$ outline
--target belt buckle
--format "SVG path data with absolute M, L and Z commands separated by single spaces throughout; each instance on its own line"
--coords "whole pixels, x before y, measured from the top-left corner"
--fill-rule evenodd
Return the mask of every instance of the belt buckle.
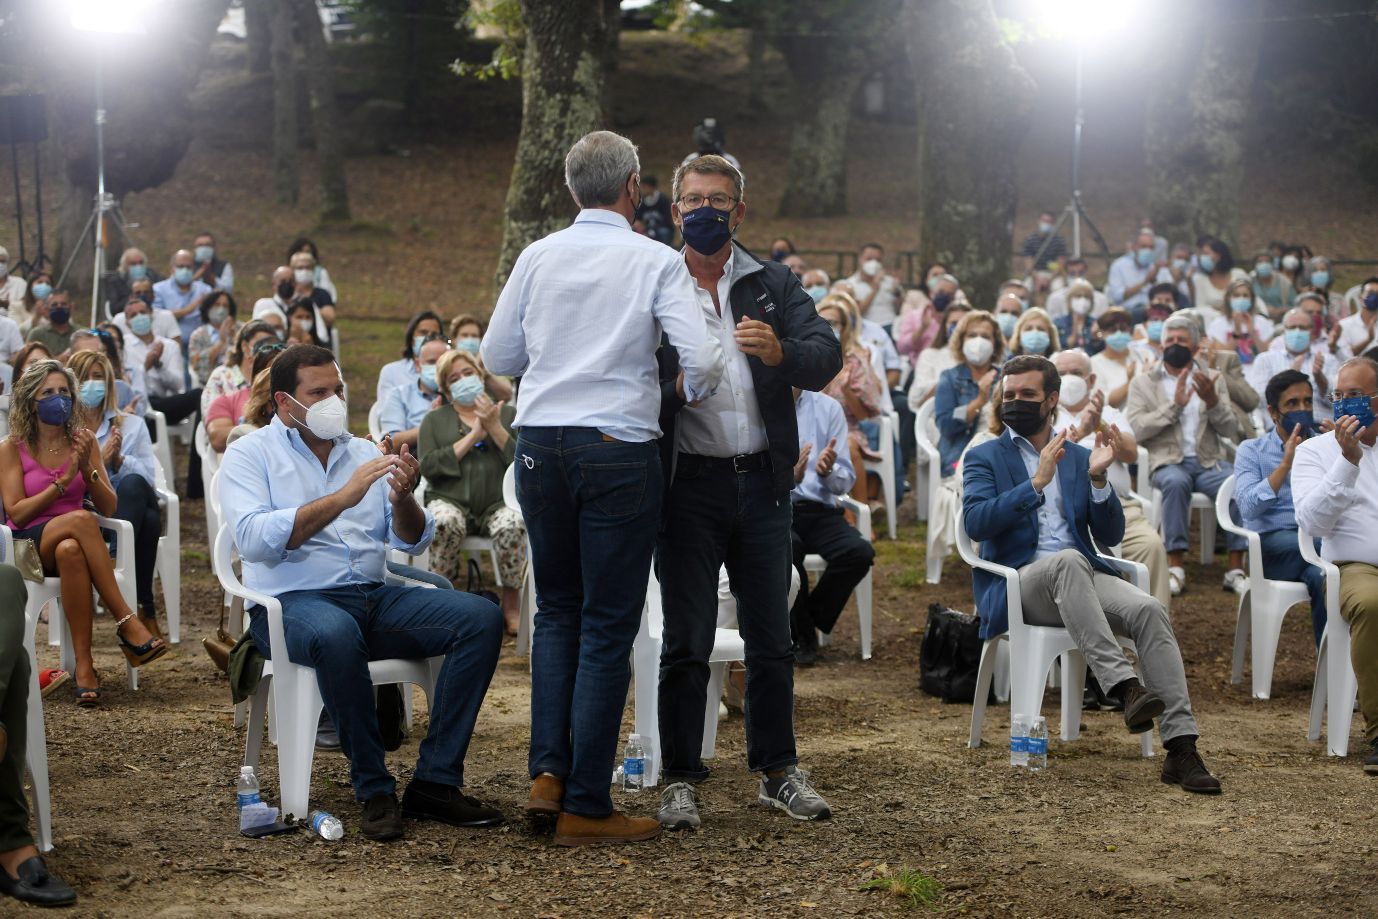
M 748 468 L 743 468 L 743 461 L 751 459 L 751 455 L 744 455 L 737 455 L 732 458 L 732 463 L 735 474 L 742 475 L 752 471 Z

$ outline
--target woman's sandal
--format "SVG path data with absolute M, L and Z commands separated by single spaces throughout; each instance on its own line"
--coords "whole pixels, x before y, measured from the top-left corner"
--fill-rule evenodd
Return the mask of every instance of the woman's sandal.
M 73 689 L 76 702 L 79 707 L 95 707 L 100 704 L 101 694 L 101 689 L 98 687 L 83 687 L 79 685 L 74 685 Z
M 122 628 L 126 623 L 135 618 L 135 614 L 131 613 L 117 621 L 116 628 L 120 649 L 131 666 L 137 668 L 152 662 L 165 654 L 168 649 L 166 644 L 154 644 L 160 640 L 155 636 L 137 646 L 131 644 L 122 634 Z

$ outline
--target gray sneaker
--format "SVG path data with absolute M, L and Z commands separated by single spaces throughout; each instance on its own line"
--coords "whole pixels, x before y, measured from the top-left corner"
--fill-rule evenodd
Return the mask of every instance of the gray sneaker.
M 809 784 L 808 775 L 796 766 L 789 766 L 783 775 L 777 778 L 763 776 L 758 795 L 759 803 L 785 811 L 790 817 L 799 820 L 811 820 L 828 819 L 832 816 L 828 804 Z
M 694 786 L 684 782 L 675 782 L 665 787 L 661 794 L 661 804 L 658 814 L 658 820 L 662 827 L 669 830 L 699 829 L 701 822 L 696 805 Z

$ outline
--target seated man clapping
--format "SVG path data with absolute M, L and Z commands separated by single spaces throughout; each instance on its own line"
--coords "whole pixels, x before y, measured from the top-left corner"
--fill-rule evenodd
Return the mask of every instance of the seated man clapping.
M 419 475 L 418 463 L 405 447 L 396 455 L 380 454 L 377 446 L 348 434 L 343 381 L 331 351 L 314 345 L 296 345 L 281 353 L 269 370 L 274 417 L 268 425 L 233 442 L 225 453 L 220 484 L 223 509 L 242 559 L 245 585 L 280 600 L 287 648 L 293 662 L 315 668 L 325 710 L 338 730 L 341 748 L 350 761 L 355 796 L 364 807 L 361 831 L 370 840 L 395 839 L 403 834 L 402 815 L 468 827 L 500 824 L 502 813 L 462 793 L 464 756 L 501 647 L 503 620 L 497 606 L 470 593 L 385 584 L 385 552 L 390 546 L 417 555 L 432 541 L 435 520 L 412 497 Z M 433 695 L 429 729 L 399 813 L 394 780 L 386 768 L 368 661 L 389 658 L 424 658 L 445 655 Z M 253 639 L 265 656 L 271 652 L 265 612 L 251 609 Z
M 1116 457 L 1119 431 L 1112 426 L 1097 434 L 1093 451 L 1069 442 L 1066 433 L 1051 433 L 1060 398 L 1061 377 L 1053 363 L 1042 356 L 1023 355 L 1005 364 L 1000 416 L 1007 430 L 1000 437 L 969 450 L 963 461 L 963 519 L 968 535 L 980 543 L 980 557 L 1019 570 L 1024 619 L 1031 624 L 1066 628 L 1102 687 L 1124 706 L 1124 721 L 1132 734 L 1151 730 L 1156 717 L 1167 754 L 1161 780 L 1197 793 L 1219 793 L 1220 782 L 1209 773 L 1196 750 L 1198 730 L 1192 713 L 1180 651 L 1163 605 L 1124 580 L 1096 553 L 1090 538 L 1110 547 L 1122 542 L 1124 513 L 1106 474 Z M 1007 629 L 1006 581 L 978 569 L 972 575 L 984 639 L 998 635 Z M 1134 639 L 1147 686 L 1140 685 L 1116 637 L 1117 633 Z

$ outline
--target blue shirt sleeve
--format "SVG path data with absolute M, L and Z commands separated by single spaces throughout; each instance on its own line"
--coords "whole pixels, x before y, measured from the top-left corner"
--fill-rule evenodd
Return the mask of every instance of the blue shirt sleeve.
M 252 563 L 279 561 L 287 557 L 288 545 L 294 526 L 298 507 L 276 509 L 272 507 L 266 467 L 259 453 L 260 449 L 252 437 L 237 441 L 227 450 L 222 463 L 219 483 L 221 503 L 227 525 L 231 527 L 241 558 Z
M 380 430 L 385 434 L 393 434 L 407 429 L 406 418 L 405 398 L 407 394 L 403 387 L 399 386 L 392 389 L 385 398 L 380 409 L 379 423 Z
M 123 458 L 120 475 L 136 474 L 144 478 L 151 487 L 157 488 L 156 460 L 147 426 L 141 418 L 125 414 L 122 421 L 121 430 L 122 438 L 121 451 Z
M 1264 469 L 1262 453 L 1262 438 L 1253 438 L 1238 445 L 1234 467 L 1236 479 L 1235 499 L 1243 524 L 1251 529 L 1258 529 L 1257 521 L 1274 505 L 1278 496 L 1267 479 L 1274 469 Z

